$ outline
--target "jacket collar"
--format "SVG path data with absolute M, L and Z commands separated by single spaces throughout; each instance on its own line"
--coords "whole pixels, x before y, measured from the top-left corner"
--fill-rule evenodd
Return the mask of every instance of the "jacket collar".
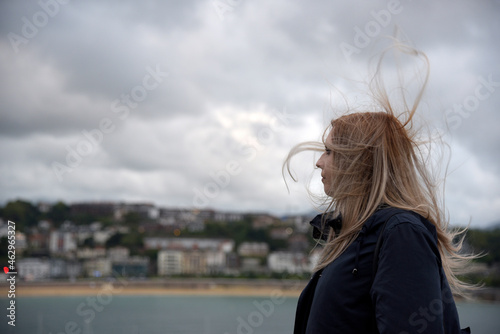
M 313 228 L 313 232 L 312 234 L 314 239 L 320 239 L 326 241 L 328 237 L 331 228 L 334 228 L 335 235 L 339 235 L 342 227 L 342 217 L 340 213 L 337 217 L 333 217 L 333 212 L 328 212 L 319 214 L 309 223 Z M 382 204 L 377 207 L 376 212 L 382 209 L 389 208 L 388 204 Z
M 319 214 L 309 223 L 313 228 L 313 238 L 318 239 L 325 241 L 327 240 L 331 228 L 333 228 L 336 236 L 339 234 L 342 226 L 342 220 L 340 215 L 332 219 L 332 213 L 322 213 L 324 214 Z

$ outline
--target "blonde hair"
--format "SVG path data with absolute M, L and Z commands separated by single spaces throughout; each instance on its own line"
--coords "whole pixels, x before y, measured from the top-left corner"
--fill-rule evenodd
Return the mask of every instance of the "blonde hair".
M 396 44 L 395 49 L 418 57 L 426 63 L 424 79 L 413 105 L 409 108 L 404 100 L 403 109 L 397 115 L 384 88 L 380 73 L 381 63 L 385 53 L 380 58 L 375 76 L 370 84 L 371 94 L 379 112 L 359 112 L 347 114 L 333 120 L 323 134 L 323 143 L 308 142 L 297 145 L 290 151 L 283 166 L 294 180 L 290 167 L 291 158 L 298 153 L 306 150 L 323 151 L 324 146 L 332 151 L 331 189 L 327 190 L 329 201 L 326 211 L 342 215 L 342 228 L 338 235 L 331 231 L 314 271 L 322 269 L 339 257 L 356 238 L 366 220 L 383 204 L 416 212 L 427 219 L 436 227 L 438 242 L 443 268 L 453 292 L 463 295 L 471 286 L 459 280 L 456 275 L 464 271 L 465 265 L 473 256 L 459 254 L 465 230 L 450 231 L 440 198 L 438 182 L 433 177 L 431 171 L 427 168 L 428 160 L 426 156 L 429 152 L 421 146 L 427 142 L 419 142 L 418 137 L 419 131 L 414 128 L 413 119 L 426 85 L 429 72 L 428 59 L 423 53 L 404 45 Z M 332 131 L 331 141 L 326 140 L 328 129 Z M 456 243 L 456 237 L 461 235 Z

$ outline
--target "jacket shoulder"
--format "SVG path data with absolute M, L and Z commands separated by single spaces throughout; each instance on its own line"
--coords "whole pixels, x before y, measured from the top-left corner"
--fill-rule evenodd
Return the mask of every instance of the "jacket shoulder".
M 402 224 L 409 224 L 408 227 L 410 226 L 414 228 L 429 232 L 433 238 L 437 238 L 436 227 L 424 217 L 413 211 L 392 207 L 386 207 L 388 208 L 381 209 L 375 212 L 369 219 L 365 225 L 368 230 L 378 230 L 384 226 L 384 235 L 390 233 L 393 229 Z

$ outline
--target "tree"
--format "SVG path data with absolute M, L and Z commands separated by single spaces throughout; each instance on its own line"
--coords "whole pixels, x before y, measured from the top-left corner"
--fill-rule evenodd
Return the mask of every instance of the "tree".
M 10 220 L 16 223 L 16 231 L 24 232 L 26 227 L 36 226 L 41 216 L 41 215 L 37 207 L 36 207 L 29 202 L 21 200 L 17 200 L 15 201 L 10 201 L 3 209 L 3 216 L 4 220 Z
M 130 233 L 123 235 L 123 236 L 121 240 L 121 245 L 129 249 L 132 256 L 133 255 L 137 255 L 139 252 L 143 247 L 143 241 L 142 234 L 138 233 Z
M 95 242 L 93 237 L 92 236 L 87 238 L 83 241 L 82 247 L 83 246 L 84 247 L 94 248 L 95 246 Z
M 116 233 L 113 235 L 106 241 L 105 246 L 106 248 L 110 248 L 118 246 L 120 246 L 123 238 L 124 234 L 120 233 Z
M 69 220 L 70 218 L 70 208 L 64 202 L 60 201 L 53 205 L 47 214 L 47 219 L 51 220 L 54 224 L 55 227 L 59 227 L 65 220 Z
M 124 215 L 124 225 L 133 227 L 138 226 L 139 223 L 141 219 L 140 215 L 134 212 L 129 212 Z
M 480 262 L 491 264 L 495 262 L 500 262 L 500 228 L 492 230 L 471 229 L 467 231 L 466 241 L 472 248 L 474 253 L 482 253 L 485 255 L 477 260 Z
M 0 263 L 6 264 L 8 260 L 8 240 L 7 236 L 0 238 Z

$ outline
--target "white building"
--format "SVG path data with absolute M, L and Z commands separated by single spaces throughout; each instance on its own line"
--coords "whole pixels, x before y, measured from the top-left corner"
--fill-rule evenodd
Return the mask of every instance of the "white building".
M 198 249 L 186 250 L 170 249 L 172 250 L 162 250 L 158 252 L 157 262 L 158 270 L 158 274 L 162 276 L 166 275 L 185 274 L 194 274 L 223 273 L 227 268 L 227 253 L 220 251 L 203 251 Z
M 27 281 L 31 281 L 42 280 L 50 278 L 50 273 L 51 273 L 49 261 L 36 258 L 24 258 L 16 261 L 16 267 L 19 277 Z
M 106 249 L 102 247 L 100 248 L 92 248 L 86 247 L 84 248 L 78 248 L 76 252 L 76 255 L 78 259 L 93 259 L 103 257 L 107 256 L 106 255 Z
M 144 238 L 144 245 L 146 249 L 171 249 L 188 250 L 192 249 L 219 251 L 226 253 L 232 252 L 234 248 L 234 241 L 227 239 L 214 239 L 192 238 L 170 238 L 152 237 Z
M 21 253 L 26 249 L 28 245 L 26 236 L 24 233 L 20 232 L 16 232 L 15 237 L 15 244 L 16 248 L 15 248 L 17 253 Z
M 238 249 L 238 254 L 241 256 L 255 256 L 259 257 L 263 256 L 267 256 L 269 252 L 269 246 L 267 243 L 263 242 L 242 242 Z
M 98 258 L 100 259 L 95 259 L 86 261 L 84 264 L 84 269 L 87 276 L 92 277 L 98 277 L 107 276 L 111 275 L 112 271 L 112 264 L 110 260 L 106 258 Z
M 183 252 L 178 250 L 162 250 L 158 252 L 157 261 L 158 271 L 158 275 L 162 276 L 176 274 L 182 274 Z
M 220 251 L 217 252 L 213 251 L 207 251 L 209 252 L 205 252 L 206 258 L 206 263 L 207 267 L 210 272 L 220 272 L 224 270 L 226 268 L 227 264 L 226 257 L 227 259 L 227 253 Z
M 109 238 L 116 233 L 115 232 L 115 231 L 109 229 L 105 229 L 107 230 L 95 231 L 93 234 L 93 238 L 95 243 L 100 245 L 104 245 Z
M 59 231 L 52 231 L 50 235 L 49 244 L 49 249 L 50 253 L 54 254 L 61 253 L 67 253 L 72 251 L 76 251 L 77 247 L 77 242 L 75 236 L 73 232 Z
M 311 267 L 310 262 L 308 258 L 305 254 L 301 253 L 283 252 L 274 252 L 269 255 L 267 261 L 268 267 L 271 271 L 276 272 L 298 273 L 311 272 Z
M 243 214 L 234 212 L 214 212 L 214 218 L 212 218 L 216 221 L 223 222 L 233 222 L 242 221 L 243 219 Z
M 75 231 L 77 242 L 80 244 L 84 243 L 85 240 L 89 238 L 93 237 L 93 231 L 90 226 L 84 225 L 83 226 L 79 226 L 75 227 L 74 231 Z

